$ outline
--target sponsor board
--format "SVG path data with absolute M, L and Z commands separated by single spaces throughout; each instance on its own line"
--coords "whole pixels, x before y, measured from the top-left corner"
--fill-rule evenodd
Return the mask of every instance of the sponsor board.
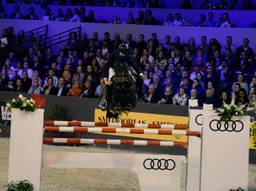
M 188 117 L 182 116 L 169 115 L 157 114 L 144 113 L 134 112 L 130 112 L 126 114 L 121 114 L 120 119 L 116 120 L 112 119 L 112 120 L 108 122 L 115 122 L 136 123 L 140 123 L 147 124 L 145 123 L 156 124 L 164 124 L 177 123 L 188 124 Z M 133 134 L 122 134 L 114 133 L 116 134 L 107 133 L 110 135 L 139 138 L 148 139 L 154 139 L 163 140 L 174 141 L 187 142 L 187 137 L 185 136 L 181 136 L 163 135 Z M 106 117 L 106 113 L 102 111 L 99 109 L 95 109 L 95 117 L 94 121 L 105 122 L 107 121 Z
M 112 120 L 108 122 L 115 122 L 136 123 L 147 123 L 158 124 L 179 123 L 188 124 L 188 117 L 182 116 L 169 115 L 155 114 L 144 113 L 134 112 L 129 112 L 129 113 L 121 115 L 120 119 L 116 120 L 112 119 Z M 160 135 L 150 135 L 134 134 L 130 135 L 124 134 L 113 134 L 107 133 L 110 135 L 114 135 L 128 137 L 133 137 L 147 139 L 156 139 L 160 140 L 177 141 L 187 142 L 187 137 L 185 136 Z M 249 148 L 252 149 L 256 149 L 256 122 L 252 122 L 250 134 L 250 141 Z M 107 121 L 106 116 L 106 112 L 104 112 L 99 109 L 95 109 L 95 116 L 94 120 L 97 121 L 101 122 L 105 122 Z

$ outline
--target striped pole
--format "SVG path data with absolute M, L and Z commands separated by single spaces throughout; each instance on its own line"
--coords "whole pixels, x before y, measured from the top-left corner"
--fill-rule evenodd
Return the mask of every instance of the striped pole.
M 187 129 L 187 125 L 185 124 L 151 124 L 133 123 L 135 124 L 129 123 L 122 123 L 112 122 L 114 123 L 106 122 L 97 122 L 79 121 L 45 121 L 45 125 L 50 126 L 72 126 L 91 127 L 116 127 L 123 128 L 121 127 L 128 128 L 146 128 L 165 129 Z
M 170 147 L 181 147 L 183 148 L 187 146 L 187 143 L 185 142 L 167 141 L 147 140 L 137 140 L 117 139 L 92 139 L 72 138 L 58 138 L 48 137 L 44 137 L 42 141 L 46 144 L 95 144 L 114 145 L 127 145 L 146 146 L 151 146 Z
M 47 126 L 43 129 L 47 132 L 47 131 L 52 132 L 68 132 L 73 133 L 77 132 L 82 133 L 117 133 L 136 134 L 149 134 L 166 135 L 185 136 L 195 136 L 200 137 L 201 133 L 198 131 L 180 130 L 160 129 L 149 129 L 129 128 L 102 128 L 98 127 L 94 128 L 84 127 L 68 127 L 62 126 L 64 127 L 54 126 Z

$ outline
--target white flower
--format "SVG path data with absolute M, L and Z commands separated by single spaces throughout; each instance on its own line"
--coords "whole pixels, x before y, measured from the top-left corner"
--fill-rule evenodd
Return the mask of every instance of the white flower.
M 224 107 L 226 110 L 230 110 L 232 108 L 227 104 L 225 104 Z
M 10 102 L 9 104 L 8 102 L 6 105 L 7 108 L 10 108 L 11 106 Z
M 12 99 L 12 102 L 15 102 L 16 100 L 17 99 Z
M 22 107 L 26 107 L 27 105 L 28 104 L 24 103 L 23 102 Z
M 21 99 L 23 99 L 24 98 L 22 94 L 19 94 L 18 98 Z

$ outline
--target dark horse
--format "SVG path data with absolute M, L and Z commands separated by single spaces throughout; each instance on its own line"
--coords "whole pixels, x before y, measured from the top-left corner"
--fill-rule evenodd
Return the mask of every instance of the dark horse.
M 108 104 L 107 109 L 107 118 L 118 118 L 121 113 L 126 113 L 132 110 L 136 105 L 137 95 L 136 80 L 137 74 L 133 67 L 132 66 L 134 65 L 133 61 L 130 57 L 126 56 L 117 56 L 110 62 L 112 62 L 112 66 L 115 72 L 115 74 L 111 79 L 112 85 L 108 86 L 107 93 L 107 100 Z

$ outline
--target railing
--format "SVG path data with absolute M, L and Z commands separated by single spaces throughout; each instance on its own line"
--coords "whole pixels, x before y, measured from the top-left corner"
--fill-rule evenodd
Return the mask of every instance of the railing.
M 25 37 L 26 41 L 32 41 L 36 39 L 34 38 L 40 38 L 40 43 L 41 41 L 44 46 L 47 42 L 48 32 L 48 25 L 44 25 L 44 26 L 39 27 L 29 31 L 25 32 Z
M 63 32 L 56 34 L 52 36 L 48 37 L 47 41 L 47 45 L 48 47 L 50 46 L 54 46 L 60 44 L 62 44 L 66 42 L 70 39 L 70 33 L 74 32 L 75 33 L 77 34 L 77 40 L 81 40 L 81 26 L 73 28 L 72 28 Z

